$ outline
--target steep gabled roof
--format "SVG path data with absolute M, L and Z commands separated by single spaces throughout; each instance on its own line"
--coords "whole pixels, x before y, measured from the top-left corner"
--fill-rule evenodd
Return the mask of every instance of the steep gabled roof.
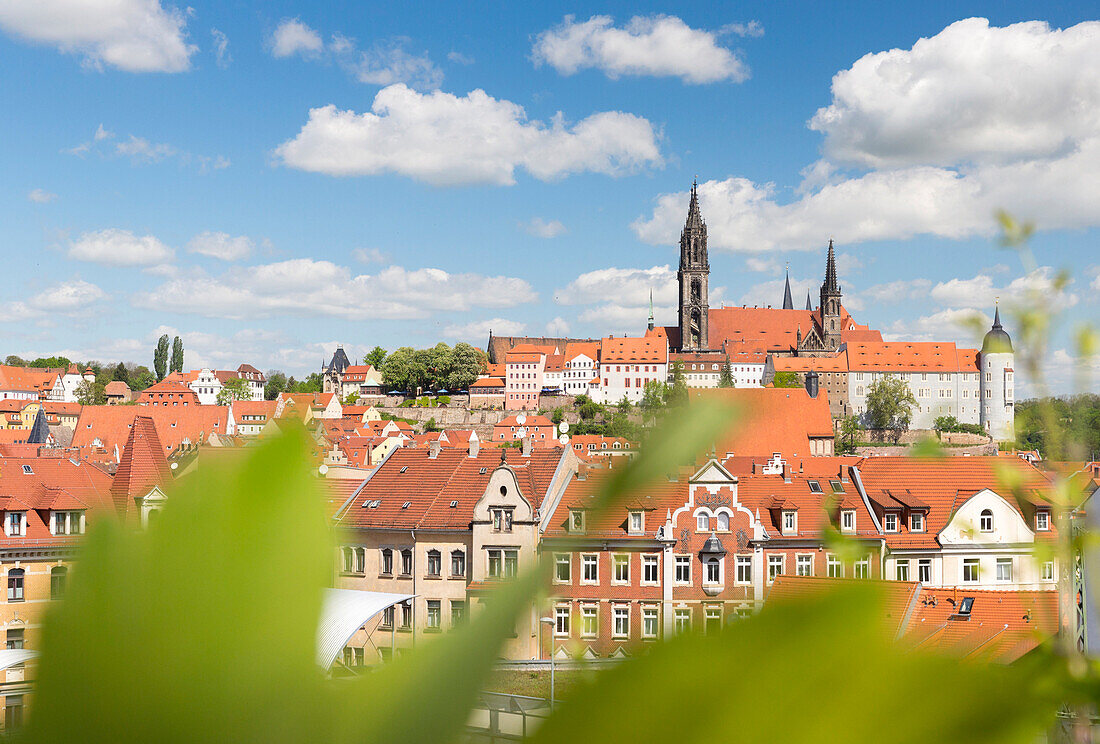
M 145 496 L 155 486 L 164 487 L 171 479 L 171 472 L 153 418 L 148 416 L 136 416 L 134 420 L 111 487 L 111 492 L 116 508 L 120 514 L 126 514 L 134 498 Z

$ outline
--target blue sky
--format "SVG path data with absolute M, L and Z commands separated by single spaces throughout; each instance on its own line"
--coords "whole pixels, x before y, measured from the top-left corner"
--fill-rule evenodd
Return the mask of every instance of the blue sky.
M 156 336 L 167 329 L 185 336 L 189 366 L 251 364 L 303 374 L 341 343 L 351 350 L 467 340 L 484 346 L 485 331 L 589 335 L 642 331 L 652 288 L 660 321 L 673 322 L 675 246 L 692 177 L 698 175 L 711 240 L 712 304 L 774 304 L 788 261 L 799 306 L 821 280 L 826 241 L 837 240 L 846 303 L 857 317 L 893 338 L 974 341 L 960 319 L 1037 286 L 1064 315 L 1064 329 L 1051 338 L 1050 374 L 1057 390 L 1068 390 L 1073 325 L 1097 317 L 1100 142 L 1100 29 L 1091 4 L 947 3 L 886 7 L 879 3 L 725 3 L 684 10 L 655 3 L 557 4 L 199 3 L 186 7 L 155 0 L 120 0 L 109 15 L 102 0 L 45 0 L 22 8 L 0 2 L 0 59 L 6 115 L 0 118 L 0 235 L 11 277 L 2 289 L 4 352 L 148 362 Z M 992 211 L 1000 206 L 1039 223 L 1032 270 L 996 244 Z M 1049 279 L 1063 266 L 1075 271 L 1068 291 L 1052 292 Z

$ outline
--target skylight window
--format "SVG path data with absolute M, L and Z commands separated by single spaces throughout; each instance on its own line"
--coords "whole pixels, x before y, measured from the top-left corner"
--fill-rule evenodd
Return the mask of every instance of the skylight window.
M 411 502 L 405 501 L 407 502 L 404 502 L 401 508 L 403 509 L 407 509 L 411 506 Z
M 835 493 L 843 493 L 844 489 L 840 481 L 835 481 L 830 481 L 832 489 Z
M 809 488 L 812 493 L 823 493 L 821 486 L 819 482 L 815 480 L 809 480 L 808 483 Z
M 486 474 L 487 470 L 487 467 L 481 467 L 479 471 L 479 474 Z
M 408 466 L 402 466 L 399 472 L 400 474 L 404 474 L 408 469 Z
M 24 474 L 33 474 L 33 470 L 31 466 L 29 465 L 23 464 L 22 469 Z
M 457 501 L 451 501 L 450 504 L 450 508 L 452 508 L 452 509 L 457 507 L 458 503 Z

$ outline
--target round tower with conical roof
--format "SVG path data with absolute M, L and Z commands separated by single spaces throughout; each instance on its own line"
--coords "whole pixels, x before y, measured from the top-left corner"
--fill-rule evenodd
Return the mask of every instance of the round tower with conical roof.
M 1014 354 L 1010 337 L 1001 324 L 997 307 L 993 324 L 984 338 L 983 345 L 978 357 L 979 366 L 980 424 L 999 442 L 1014 439 Z

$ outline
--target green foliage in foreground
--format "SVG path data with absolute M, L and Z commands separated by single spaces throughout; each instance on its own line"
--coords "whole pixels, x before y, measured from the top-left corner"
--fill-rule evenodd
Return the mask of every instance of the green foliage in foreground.
M 1090 460 L 1100 458 L 1100 396 L 1091 394 L 1017 402 L 1015 414 L 1016 439 L 1018 447 L 1027 450 L 1038 450 L 1043 457 L 1058 459 L 1064 457 L 1080 460 Z M 1056 453 L 1050 451 L 1049 437 L 1042 409 L 1048 408 L 1048 414 L 1064 431 L 1063 437 L 1071 443 L 1067 452 Z
M 549 576 L 546 564 L 499 588 L 465 625 L 361 677 L 328 681 L 315 665 L 315 641 L 322 589 L 331 580 L 334 542 L 305 457 L 309 440 L 299 431 L 263 444 L 236 470 L 206 466 L 177 483 L 161 516 L 144 532 L 100 521 L 89 536 L 66 599 L 52 606 L 46 620 L 37 689 L 27 736 L 33 742 L 335 742 L 446 742 L 460 740 L 478 691 L 490 684 L 493 665 L 518 613 L 525 612 Z M 533 738 L 543 742 L 736 741 L 740 742 L 901 741 L 1029 742 L 1050 725 L 1060 702 L 1075 697 L 1064 672 L 1066 664 L 1043 648 L 1012 669 L 900 651 L 885 631 L 891 620 L 870 585 L 854 583 L 845 593 L 787 606 L 774 606 L 717 634 L 680 636 L 573 686 L 569 697 Z M 730 411 L 714 406 L 656 428 L 641 456 L 613 472 L 591 508 L 604 509 L 694 457 L 730 420 Z

